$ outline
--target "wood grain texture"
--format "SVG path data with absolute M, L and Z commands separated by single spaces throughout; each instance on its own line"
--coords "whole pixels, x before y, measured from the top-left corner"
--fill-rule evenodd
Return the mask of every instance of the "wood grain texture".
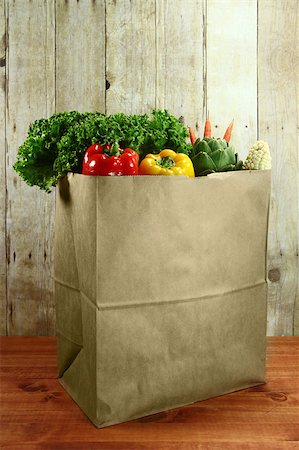
M 73 110 L 86 111 L 96 111 L 105 112 L 105 2 L 92 0 L 74 1 L 56 0 L 56 112 Z
M 204 60 L 205 56 L 204 52 L 205 48 L 204 32 L 205 22 L 204 12 L 205 2 L 201 0 L 187 0 L 183 2 L 179 0 L 156 0 L 156 64 L 157 68 L 156 83 L 156 107 L 160 109 L 167 109 L 178 117 L 183 116 L 185 124 L 202 133 L 201 125 L 205 114 L 205 77 L 206 77 Z
M 97 110 L 109 113 L 120 111 L 131 113 L 149 112 L 153 108 L 166 108 L 178 116 L 183 115 L 186 124 L 198 128 L 201 135 L 205 113 L 209 109 L 215 135 L 222 135 L 233 115 L 235 120 L 232 142 L 243 158 L 258 135 L 269 142 L 273 158 L 273 192 L 271 207 L 268 257 L 269 303 L 268 334 L 299 334 L 298 239 L 299 234 L 298 201 L 299 182 L 298 167 L 298 64 L 298 2 L 294 0 L 184 0 L 66 0 L 20 1 L 0 0 L 0 319 L 0 334 L 54 334 L 55 313 L 52 276 L 53 269 L 54 194 L 47 195 L 35 188 L 28 188 L 12 169 L 18 146 L 24 141 L 30 121 L 63 110 Z M 105 89 L 106 78 L 110 83 L 110 89 Z
M 54 196 L 43 193 L 37 188 L 29 188 L 17 175 L 13 169 L 18 147 L 24 141 L 30 122 L 38 118 L 50 115 L 54 112 L 54 13 L 52 1 L 36 2 L 25 0 L 21 2 L 6 2 L 8 20 L 7 31 L 8 40 L 7 77 L 7 86 L 6 135 L 8 152 L 6 161 L 7 183 L 6 215 L 7 265 L 7 334 L 54 334 L 54 318 L 52 264 L 52 241 Z
M 251 450 L 266 449 L 273 450 L 298 448 L 299 442 L 299 337 L 268 338 L 267 365 L 267 384 L 215 398 L 126 423 L 102 429 L 96 429 L 62 388 L 57 379 L 55 338 L 50 337 L 38 338 L 4 337 L 0 339 L 1 355 L 1 387 L 0 396 L 1 412 L 1 449 L 9 450 L 71 450 L 81 449 L 130 450 L 148 450 L 247 449 Z
M 258 50 L 259 132 L 259 136 L 269 142 L 272 158 L 272 192 L 270 218 L 268 250 L 268 277 L 269 285 L 268 308 L 268 334 L 288 335 L 299 334 L 298 318 L 299 298 L 298 245 L 299 235 L 298 231 L 299 215 L 298 211 L 299 171 L 297 120 L 298 116 L 298 42 L 296 38 L 298 14 L 298 2 L 291 0 L 280 2 L 273 0 L 259 1 L 259 8 L 258 23 L 261 37 L 258 42 Z M 294 310 L 297 315 L 296 323 L 297 327 L 294 331 Z
M 256 141 L 257 133 L 257 0 L 242 0 L 238 3 L 234 0 L 208 0 L 207 5 L 207 106 L 212 123 L 212 135 L 222 137 L 230 121 L 235 117 L 235 123 L 231 141 L 242 160 L 246 157 L 249 149 Z
M 110 114 L 118 112 L 124 112 L 128 114 L 138 114 L 150 111 L 155 108 L 156 71 L 155 14 L 155 0 L 149 0 L 145 2 L 140 0 L 126 0 L 120 1 L 106 0 L 106 76 L 111 86 L 106 94 L 106 112 Z
M 5 241 L 6 235 L 6 39 L 6 19 L 5 0 L 0 0 L 0 81 L 0 335 L 6 335 L 6 239 Z

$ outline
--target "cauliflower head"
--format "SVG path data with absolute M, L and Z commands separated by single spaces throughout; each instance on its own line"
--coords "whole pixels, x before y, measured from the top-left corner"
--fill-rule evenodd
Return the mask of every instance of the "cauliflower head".
M 260 140 L 258 140 L 251 148 L 247 157 L 243 164 L 243 169 L 252 170 L 267 170 L 271 169 L 271 157 L 269 147 L 267 142 Z

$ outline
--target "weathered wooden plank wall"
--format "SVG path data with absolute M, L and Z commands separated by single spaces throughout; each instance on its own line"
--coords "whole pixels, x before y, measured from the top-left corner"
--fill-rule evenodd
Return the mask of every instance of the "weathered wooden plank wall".
M 238 2 L 233 0 L 121 0 L 0 0 L 0 152 L 0 256 L 1 334 L 54 334 L 55 323 L 52 270 L 53 264 L 52 252 L 55 193 L 47 195 L 34 188 L 29 188 L 17 177 L 12 168 L 18 147 L 24 139 L 31 120 L 63 110 L 97 110 L 109 113 L 120 111 L 130 113 L 147 112 L 154 108 L 166 108 L 178 116 L 183 115 L 186 123 L 202 130 L 203 120 L 208 110 L 215 126 L 215 134 L 220 135 L 233 116 L 236 122 L 232 141 L 243 157 L 257 136 L 270 142 L 273 159 L 273 187 L 268 252 L 269 283 L 268 334 L 291 334 L 299 332 L 298 289 L 298 187 L 297 106 L 296 96 L 298 65 L 296 61 L 296 23 L 298 4 L 296 0 L 242 0 Z M 111 85 L 106 91 L 106 79 Z
M 241 159 L 245 158 L 251 145 L 255 142 L 257 135 L 257 2 L 250 0 L 242 0 L 238 6 L 235 0 L 208 0 L 207 15 L 207 108 L 217 128 L 216 133 L 222 136 L 230 120 L 234 117 L 236 122 L 232 138 L 232 142 L 238 149 Z M 225 26 L 214 26 L 214 24 L 225 24 Z
M 178 117 L 182 115 L 186 124 L 198 129 L 205 115 L 206 102 L 205 91 L 205 78 L 206 74 L 205 63 L 205 41 L 204 37 L 205 29 L 205 3 L 201 0 L 187 0 L 183 2 L 179 0 L 168 0 L 162 1 L 156 0 L 156 83 L 156 107 L 169 110 Z
M 85 0 L 77 1 L 52 0 L 52 4 L 56 4 L 56 74 L 56 111 L 60 112 L 65 110 L 94 111 L 105 111 L 105 2 Z
M 298 210 L 299 167 L 297 124 L 298 116 L 298 25 L 298 2 L 294 0 L 285 0 L 281 2 L 273 2 L 268 0 L 259 2 L 259 11 L 258 20 L 261 38 L 258 42 L 258 88 L 259 98 L 258 119 L 259 135 L 269 142 L 273 159 L 273 168 L 272 172 L 273 184 L 271 207 L 269 244 L 268 255 L 269 293 L 268 300 L 269 320 L 269 332 L 279 334 L 292 334 L 295 323 L 297 335 L 299 331 L 299 309 L 298 238 L 299 215 Z M 266 29 L 266 33 L 261 32 Z
M 6 313 L 7 318 L 6 329 L 8 334 L 45 334 L 53 332 L 54 305 L 52 275 L 52 260 L 53 216 L 54 196 L 43 193 L 36 188 L 31 189 L 25 185 L 12 169 L 16 156 L 18 146 L 22 141 L 27 131 L 29 123 L 36 118 L 53 114 L 55 109 L 54 100 L 54 66 L 54 52 L 55 48 L 54 31 L 54 3 L 50 0 L 40 2 L 6 1 L 6 50 L 7 54 L 6 67 L 6 93 L 7 97 L 6 112 L 6 237 L 7 258 Z
M 106 95 L 106 113 L 111 114 L 119 111 L 135 114 L 147 112 L 155 107 L 155 0 L 149 0 L 145 2 L 138 0 L 125 0 L 116 2 L 112 0 L 107 0 L 106 5 L 106 74 L 110 87 Z
M 6 155 L 5 147 L 6 139 L 6 113 L 6 58 L 6 18 L 4 4 L 5 0 L 0 0 L 0 103 L 1 107 L 0 112 L 0 301 L 0 332 L 5 333 L 6 331 L 6 251 L 6 217 L 5 213 L 6 207 Z

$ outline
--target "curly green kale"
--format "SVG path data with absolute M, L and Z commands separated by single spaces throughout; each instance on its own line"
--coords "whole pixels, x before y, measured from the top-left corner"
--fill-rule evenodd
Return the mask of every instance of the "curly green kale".
M 123 113 L 119 113 L 112 115 L 107 115 L 97 112 L 80 113 L 75 111 L 55 114 L 48 119 L 41 119 L 36 121 L 30 126 L 26 140 L 19 148 L 16 162 L 13 169 L 30 185 L 36 185 L 48 192 L 57 184 L 58 180 L 68 172 L 81 172 L 82 163 L 85 152 L 90 145 L 94 143 L 104 144 L 117 142 L 122 147 L 130 147 L 138 152 L 141 160 L 148 153 L 158 153 L 164 148 L 169 148 L 187 154 L 191 151 L 191 145 L 186 143 L 186 138 L 188 134 L 187 128 L 175 117 L 164 111 L 154 110 L 151 116 L 145 115 L 127 115 Z

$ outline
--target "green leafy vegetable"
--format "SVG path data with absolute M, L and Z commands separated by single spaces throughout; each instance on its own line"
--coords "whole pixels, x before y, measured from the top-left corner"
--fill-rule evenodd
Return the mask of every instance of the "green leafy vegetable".
M 96 143 L 102 144 L 118 142 L 121 147 L 129 147 L 139 152 L 141 161 L 147 153 L 159 153 L 162 149 L 167 148 L 179 152 L 188 154 L 191 150 L 191 145 L 186 143 L 188 132 L 187 128 L 175 117 L 171 115 L 166 111 L 154 110 L 151 116 L 145 115 L 127 115 L 120 113 L 108 116 L 98 112 L 92 113 L 67 112 L 55 114 L 48 119 L 41 119 L 36 121 L 30 126 L 26 140 L 19 148 L 16 162 L 13 169 L 30 185 L 36 185 L 48 192 L 57 184 L 58 180 L 68 172 L 81 172 L 82 163 L 85 151 L 91 144 Z

